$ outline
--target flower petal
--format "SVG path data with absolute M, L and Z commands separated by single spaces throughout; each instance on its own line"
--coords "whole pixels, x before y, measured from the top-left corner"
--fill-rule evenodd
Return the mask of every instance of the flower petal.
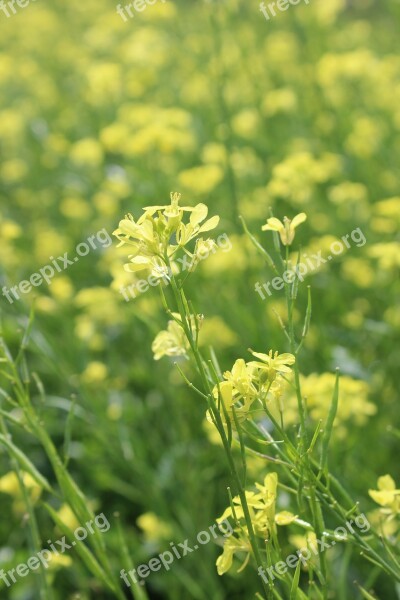
M 278 525 L 283 526 L 288 525 L 295 521 L 297 517 L 297 516 L 287 511 L 281 511 L 275 515 L 275 521 Z
M 213 217 L 206 221 L 200 228 L 199 232 L 204 232 L 209 231 L 213 229 L 218 226 L 220 220 L 220 216 L 213 216 Z
M 277 364 L 294 364 L 295 362 L 295 357 L 293 354 L 287 353 L 283 353 L 278 356 L 276 360 Z
M 207 217 L 208 211 L 208 207 L 204 204 L 201 203 L 196 205 L 190 215 L 190 222 L 193 227 L 197 226 L 200 223 Z
M 269 364 L 271 357 L 268 355 L 263 353 L 259 353 L 252 351 L 251 352 L 252 355 Z
M 297 227 L 307 219 L 307 217 L 306 213 L 302 212 L 295 216 L 291 222 L 290 227 L 291 229 L 295 229 Z
M 378 482 L 378 489 L 381 490 L 386 490 L 388 491 L 395 490 L 396 487 L 395 482 L 391 476 L 390 475 L 387 475 L 379 477 Z
M 280 231 L 284 229 L 284 226 L 282 222 L 276 218 L 272 217 L 267 220 L 267 224 L 262 227 L 263 232 L 264 231 L 269 230 L 276 231 Z

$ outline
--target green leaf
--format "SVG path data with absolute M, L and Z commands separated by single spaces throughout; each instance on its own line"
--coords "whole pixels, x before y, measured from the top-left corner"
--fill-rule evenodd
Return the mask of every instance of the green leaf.
M 5 436 L 2 434 L 0 434 L 0 443 L 4 445 L 12 456 L 17 460 L 22 470 L 30 474 L 37 484 L 48 492 L 52 493 L 52 489 L 49 483 L 45 477 L 41 475 L 41 474 L 26 455 L 17 447 Z
M 75 541 L 74 548 L 91 573 L 108 588 L 115 592 L 115 586 L 109 579 L 96 559 L 86 545 L 79 541 L 77 542 L 72 531 L 59 516 L 53 508 L 46 503 L 43 504 L 55 523 L 61 531 L 68 539 L 71 543 Z
M 264 258 L 269 266 L 278 274 L 279 274 L 272 258 L 270 255 L 250 232 L 248 229 L 246 224 L 242 216 L 238 216 L 241 222 L 245 232 L 253 244 L 259 252 Z
M 301 567 L 301 563 L 300 558 L 297 563 L 296 570 L 294 575 L 290 593 L 290 600 L 298 600 L 298 595 L 299 583 Z
M 377 596 L 371 594 L 360 585 L 356 582 L 355 582 L 362 596 L 367 600 L 378 600 Z
M 325 471 L 327 468 L 329 446 L 333 430 L 333 427 L 337 412 L 338 407 L 339 393 L 339 369 L 337 369 L 335 384 L 332 399 L 328 416 L 326 424 L 324 430 L 322 441 L 321 457 L 320 468 L 321 472 Z

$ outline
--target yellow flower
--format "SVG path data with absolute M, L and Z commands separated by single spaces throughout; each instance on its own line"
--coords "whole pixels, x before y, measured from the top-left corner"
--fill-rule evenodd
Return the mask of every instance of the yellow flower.
M 0 478 L 0 492 L 7 494 L 13 497 L 13 509 L 16 514 L 24 513 L 26 509 L 26 505 L 17 474 L 13 471 L 12 471 Z M 31 502 L 34 503 L 41 497 L 42 489 L 32 477 L 29 473 L 22 471 L 20 473 L 23 483 L 29 494 Z
M 81 378 L 84 383 L 89 385 L 93 384 L 94 385 L 102 383 L 105 381 L 108 375 L 108 371 L 107 366 L 103 363 L 99 361 L 91 361 L 87 366 L 83 373 L 82 372 Z
M 133 256 L 130 260 L 130 262 L 125 264 L 124 267 L 125 271 L 130 272 L 135 272 L 143 270 L 148 270 L 151 276 L 157 279 L 164 279 L 165 282 L 169 281 L 170 277 L 170 270 L 163 260 L 161 258 L 153 257 L 148 257 L 140 255 L 138 256 Z
M 120 221 L 118 229 L 114 231 L 114 235 L 120 240 L 119 246 L 129 244 L 131 252 L 129 256 L 130 262 L 124 266 L 127 271 L 136 271 L 146 269 L 154 276 L 158 278 L 169 277 L 169 263 L 179 249 L 184 249 L 184 252 L 192 258 L 193 265 L 207 252 L 212 251 L 215 247 L 213 240 L 198 240 L 196 246 L 194 255 L 184 247 L 201 233 L 209 231 L 217 226 L 219 222 L 219 217 L 215 216 L 207 220 L 208 208 L 205 204 L 200 203 L 193 207 L 179 207 L 180 193 L 171 193 L 171 204 L 144 207 L 144 212 L 136 223 L 132 215 L 128 215 Z M 189 213 L 189 222 L 185 224 L 183 219 L 185 212 Z
M 269 473 L 265 476 L 263 484 L 255 483 L 258 492 L 245 490 L 245 494 L 255 534 L 265 540 L 269 538 L 276 525 L 289 525 L 298 518 L 291 513 L 284 511 L 276 514 L 276 509 L 278 478 L 277 473 Z M 218 524 L 232 518 L 235 523 L 234 534 L 225 540 L 223 554 L 216 560 L 217 570 L 219 575 L 226 573 L 232 566 L 234 555 L 238 553 L 246 553 L 245 559 L 238 572 L 244 569 L 249 561 L 252 551 L 242 505 L 239 495 L 233 498 L 232 503 L 217 520 Z
M 253 383 L 253 369 L 247 365 L 243 359 L 237 359 L 234 364 L 231 371 L 226 371 L 224 374 L 224 378 L 232 383 L 235 389 L 241 396 L 245 397 L 249 396 L 253 398 L 257 395 L 257 391 Z
M 213 396 L 218 406 L 218 401 L 222 401 L 222 405 L 220 407 L 221 418 L 224 424 L 226 423 L 226 416 L 228 416 L 229 420 L 234 427 L 235 422 L 234 413 L 235 410 L 236 417 L 239 422 L 246 420 L 250 409 L 253 398 L 244 398 L 242 403 L 238 404 L 234 395 L 235 390 L 231 381 L 224 381 L 215 386 L 213 390 Z M 211 414 L 207 410 L 207 419 L 212 422 Z
M 302 556 L 301 560 L 306 569 L 308 569 L 312 566 L 316 567 L 318 559 L 316 557 L 318 550 L 317 537 L 314 531 L 308 531 L 303 535 L 299 534 L 295 535 L 291 535 L 289 538 L 290 543 L 292 544 L 301 552 Z M 306 555 L 307 549 L 308 551 Z
M 55 553 L 51 553 L 51 557 L 49 559 L 49 569 L 53 571 L 56 570 L 63 568 L 67 568 L 71 566 L 72 566 L 73 562 L 72 558 L 70 556 L 57 554 Z
M 190 346 L 183 328 L 180 323 L 181 319 L 179 313 L 172 313 L 176 320 L 172 320 L 168 322 L 167 330 L 164 330 L 158 333 L 152 344 L 152 350 L 154 354 L 154 359 L 158 360 L 164 356 L 186 356 Z M 191 323 L 192 331 L 195 331 L 195 322 L 201 323 L 200 317 L 191 316 Z
M 221 182 L 224 176 L 224 171 L 219 165 L 213 164 L 208 164 L 184 170 L 178 176 L 179 183 L 188 191 L 198 194 L 208 194 Z
M 288 525 L 294 522 L 297 518 L 297 516 L 292 513 L 288 511 L 281 511 L 275 515 L 275 521 L 277 525 L 283 526 Z
M 270 349 L 269 355 L 252 351 L 251 352 L 255 357 L 260 359 L 263 362 L 255 361 L 248 362 L 249 365 L 268 372 L 268 380 L 272 382 L 275 380 L 278 373 L 290 373 L 291 369 L 288 365 L 294 364 L 295 358 L 293 354 L 285 353 L 280 355 L 276 350 L 273 356 L 273 351 Z
M 191 265 L 193 265 L 193 270 L 197 266 L 198 262 L 203 260 L 207 258 L 210 254 L 215 252 L 218 247 L 216 243 L 213 239 L 209 238 L 205 240 L 203 238 L 199 238 L 196 240 L 196 244 Z
M 219 220 L 219 216 L 212 217 L 200 225 L 208 215 L 208 207 L 203 204 L 198 204 L 191 213 L 190 218 L 190 222 L 186 225 L 181 223 L 177 233 L 177 239 L 179 246 L 184 246 L 191 240 L 196 237 L 200 233 L 207 232 L 217 227 Z
M 283 380 L 280 373 L 290 373 L 291 369 L 286 365 L 294 363 L 295 359 L 293 355 L 289 354 L 278 355 L 277 351 L 273 357 L 271 350 L 269 355 L 252 352 L 255 357 L 259 358 L 264 362 L 252 361 L 247 363 L 242 359 L 237 359 L 231 370 L 224 373 L 225 380 L 214 387 L 213 394 L 218 405 L 223 423 L 226 424 L 227 416 L 230 423 L 235 429 L 235 413 L 239 422 L 246 420 L 251 413 L 255 414 L 257 408 L 252 409 L 252 405 L 258 400 L 263 401 L 273 399 L 281 405 L 280 399 L 283 393 Z M 214 422 L 208 410 L 207 418 L 210 422 Z
M 262 227 L 262 231 L 268 231 L 266 230 L 274 231 L 278 232 L 280 236 L 283 246 L 291 245 L 294 239 L 295 235 L 295 229 L 302 223 L 306 221 L 307 217 L 305 213 L 300 213 L 295 216 L 293 220 L 291 220 L 284 216 L 283 224 L 279 219 L 272 217 L 267 220 L 267 224 Z
M 231 535 L 224 543 L 223 552 L 218 558 L 216 562 L 217 569 L 218 575 L 222 576 L 224 574 L 229 571 L 232 566 L 234 554 L 240 552 L 247 552 L 247 557 L 243 565 L 246 566 L 249 556 L 250 558 L 251 546 L 249 540 L 247 540 L 242 536 L 241 538 L 237 538 Z
M 369 494 L 372 499 L 381 506 L 387 508 L 396 513 L 400 513 L 400 489 L 396 489 L 396 483 L 390 475 L 380 476 L 377 483 L 379 490 L 369 490 Z
M 85 138 L 75 143 L 70 152 L 70 157 L 75 164 L 90 167 L 97 167 L 103 162 L 103 151 L 101 145 L 96 139 L 90 138 Z
M 71 529 L 73 530 L 79 526 L 79 522 L 76 516 L 68 504 L 64 504 L 58 509 L 57 513 L 61 521 Z
M 191 207 L 179 207 L 179 201 L 182 195 L 176 192 L 171 192 L 170 196 L 171 200 L 171 205 L 161 205 L 145 207 L 143 209 L 147 214 L 151 216 L 158 211 L 162 211 L 163 215 L 168 219 L 170 227 L 175 228 L 180 224 L 184 211 L 190 212 L 196 210 L 194 209 L 200 206 L 202 207 L 206 205 L 197 205 L 195 208 Z
M 169 524 L 164 521 L 158 517 L 155 513 L 151 512 L 147 512 L 139 516 L 136 521 L 139 527 L 143 530 L 146 540 L 150 542 L 155 541 L 163 540 L 167 540 L 171 538 L 173 534 L 173 531 Z
M 343 438 L 346 434 L 348 427 L 363 426 L 367 423 L 369 417 L 375 414 L 377 410 L 376 406 L 368 400 L 369 386 L 365 381 L 359 380 L 343 375 L 340 381 L 340 400 L 334 427 L 334 438 Z M 301 385 L 303 396 L 307 398 L 307 407 L 309 416 L 313 421 L 326 420 L 328 415 L 335 383 L 335 375 L 331 373 L 324 373 L 320 374 L 312 373 L 306 377 L 300 376 Z M 298 422 L 298 410 L 296 394 L 290 386 L 285 386 L 282 402 L 285 408 L 285 426 L 288 427 Z M 280 417 L 277 408 L 272 403 L 270 409 L 275 418 Z

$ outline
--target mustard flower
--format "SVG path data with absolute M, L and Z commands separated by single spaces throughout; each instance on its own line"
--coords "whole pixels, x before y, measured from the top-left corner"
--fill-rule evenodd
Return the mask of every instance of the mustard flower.
M 291 368 L 287 365 L 294 365 L 295 359 L 294 355 L 288 353 L 280 354 L 276 351 L 273 355 L 273 350 L 270 350 L 269 355 L 252 351 L 251 352 L 255 357 L 260 359 L 260 361 L 252 361 L 248 363 L 251 366 L 261 370 L 266 371 L 268 379 L 271 382 L 275 381 L 277 374 L 285 373 L 286 374 L 291 372 Z
M 236 418 L 240 423 L 247 419 L 251 406 L 252 400 L 248 398 L 241 403 L 237 402 L 238 398 L 235 398 L 234 391 L 235 391 L 231 382 L 225 381 L 215 386 L 213 390 L 213 394 L 216 404 L 222 401 L 223 405 L 220 405 L 220 411 L 222 422 L 226 425 L 226 415 L 234 428 L 235 426 L 234 410 L 235 412 Z M 206 416 L 208 421 L 213 422 L 210 411 L 207 411 Z
M 200 225 L 206 218 L 208 213 L 208 207 L 203 204 L 198 204 L 191 213 L 188 225 L 181 223 L 177 232 L 176 238 L 179 246 L 183 247 L 190 241 L 196 237 L 201 233 L 209 231 L 217 227 L 220 218 L 217 216 L 212 217 Z
M 230 570 L 232 566 L 235 553 L 244 552 L 246 553 L 246 559 L 242 567 L 242 568 L 246 566 L 251 554 L 251 545 L 249 540 L 246 536 L 238 534 L 239 537 L 231 536 L 224 541 L 223 552 L 218 558 L 216 562 L 217 570 L 218 574 L 221 576 Z
M 276 525 L 287 525 L 295 521 L 297 517 L 287 511 L 276 513 L 278 477 L 276 473 L 269 473 L 265 476 L 263 484 L 255 483 L 258 492 L 246 490 L 245 493 L 251 519 L 255 534 L 264 540 L 268 540 Z M 221 575 L 229 571 L 232 565 L 234 554 L 245 553 L 245 559 L 238 572 L 244 569 L 248 563 L 251 555 L 251 546 L 245 522 L 244 512 L 240 498 L 237 496 L 233 498 L 232 503 L 217 520 L 218 524 L 228 519 L 233 519 L 235 523 L 234 534 L 225 540 L 223 552 L 216 561 L 218 574 Z
M 236 392 L 242 396 L 254 398 L 257 394 L 257 390 L 253 382 L 254 370 L 242 359 L 237 359 L 234 364 L 231 371 L 226 371 L 224 374 L 224 378 L 232 383 Z
M 129 245 L 131 251 L 129 255 L 130 262 L 124 266 L 127 271 L 136 271 L 146 269 L 156 278 L 169 278 L 169 263 L 179 249 L 183 249 L 185 253 L 191 257 L 190 270 L 207 252 L 207 256 L 215 247 L 215 243 L 212 239 L 205 240 L 201 238 L 197 240 L 194 255 L 185 247 L 190 241 L 198 237 L 200 233 L 207 232 L 215 228 L 219 222 L 219 217 L 215 216 L 207 220 L 208 208 L 205 204 L 200 203 L 193 207 L 179 207 L 180 194 L 171 192 L 171 204 L 144 207 L 144 212 L 136 222 L 130 213 L 119 223 L 119 227 L 114 231 L 114 235 L 119 239 L 119 246 Z M 185 224 L 184 218 L 186 212 L 189 216 L 189 222 Z
M 202 238 L 198 238 L 196 241 L 196 245 L 192 256 L 191 269 L 192 269 L 201 261 L 207 258 L 210 254 L 215 252 L 217 248 L 217 244 L 213 239 L 209 238 L 205 240 Z
M 370 497 L 378 504 L 383 507 L 388 514 L 400 514 L 400 489 L 396 489 L 396 483 L 390 475 L 386 475 L 378 478 L 377 486 L 379 490 L 369 490 Z
M 295 216 L 293 220 L 288 219 L 285 215 L 282 223 L 279 219 L 272 217 L 267 220 L 267 224 L 262 227 L 262 231 L 268 231 L 266 230 L 274 231 L 278 232 L 283 245 L 287 246 L 292 244 L 295 236 L 295 229 L 308 218 L 305 213 L 300 213 Z
M 125 271 L 130 272 L 135 272 L 143 270 L 149 271 L 151 276 L 157 279 L 164 279 L 164 281 L 169 281 L 171 273 L 170 269 L 161 258 L 155 257 L 148 257 L 141 255 L 137 256 L 129 255 L 130 259 L 130 262 L 125 264 L 124 267 Z
M 11 471 L 0 478 L 0 492 L 10 495 L 13 499 L 13 511 L 17 514 L 22 514 L 26 509 L 26 503 L 22 489 L 21 489 L 19 480 L 17 474 L 13 471 Z M 21 470 L 20 475 L 32 503 L 36 503 L 39 499 L 42 493 L 42 489 L 29 473 Z
M 154 359 L 158 360 L 164 356 L 174 357 L 175 356 L 187 356 L 190 346 L 182 326 L 175 319 L 168 322 L 167 330 L 164 330 L 158 333 L 152 344 L 152 350 L 154 354 Z M 180 316 L 176 313 L 172 313 L 174 317 L 179 320 Z
M 184 212 L 190 212 L 195 209 L 192 207 L 180 207 L 179 203 L 181 196 L 181 194 L 177 192 L 171 192 L 170 197 L 171 201 L 171 205 L 160 205 L 154 206 L 144 207 L 144 211 L 151 216 L 158 211 L 162 211 L 164 216 L 168 218 L 170 221 L 171 226 L 178 226 L 181 221 Z

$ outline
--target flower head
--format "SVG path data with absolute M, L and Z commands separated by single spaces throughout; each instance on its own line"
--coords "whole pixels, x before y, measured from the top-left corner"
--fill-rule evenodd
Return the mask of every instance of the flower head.
M 163 216 L 168 220 L 168 224 L 171 230 L 176 229 L 179 225 L 182 219 L 184 212 L 189 212 L 194 210 L 194 207 L 180 207 L 179 202 L 182 194 L 175 192 L 171 192 L 170 196 L 171 200 L 171 205 L 163 205 L 144 207 L 145 214 L 152 216 L 157 212 L 162 212 Z
M 300 213 L 291 220 L 285 216 L 282 223 L 279 219 L 272 217 L 267 220 L 267 224 L 262 227 L 262 231 L 267 231 L 267 230 L 279 232 L 280 237 L 283 245 L 287 246 L 292 244 L 295 236 L 295 229 L 308 218 L 305 213 Z
M 154 354 L 154 359 L 158 360 L 164 356 L 174 357 L 175 356 L 186 356 L 189 349 L 189 343 L 182 327 L 175 319 L 168 322 L 167 330 L 164 330 L 158 333 L 152 344 L 152 350 Z M 177 319 L 181 318 L 177 313 L 173 313 L 173 316 Z
M 241 422 L 247 419 L 253 399 L 249 397 L 238 397 L 232 381 L 224 381 L 215 386 L 213 390 L 213 395 L 217 404 L 220 403 L 220 412 L 223 423 L 226 423 L 226 416 L 234 427 L 235 424 L 235 419 L 234 412 L 238 421 Z M 211 414 L 207 410 L 207 419 L 212 422 Z
M 260 361 L 252 361 L 248 363 L 251 366 L 266 372 L 270 382 L 273 382 L 276 378 L 277 374 L 290 373 L 291 369 L 288 365 L 294 364 L 295 360 L 294 355 L 288 353 L 280 354 L 276 351 L 273 355 L 273 350 L 270 350 L 269 355 L 252 351 L 251 352 L 255 357 L 260 359 Z
M 253 383 L 253 379 L 254 369 L 248 366 L 243 359 L 237 359 L 234 364 L 231 371 L 226 371 L 224 374 L 224 378 L 232 383 L 235 389 L 236 393 L 244 397 L 250 397 L 254 398 L 257 394 L 257 391 Z
M 378 490 L 369 490 L 369 494 L 372 499 L 381 506 L 388 509 L 392 512 L 396 513 L 400 513 L 400 489 L 396 489 L 396 483 L 390 475 L 386 475 L 379 477 L 377 484 Z
M 26 503 L 19 479 L 15 471 L 11 471 L 0 478 L 0 492 L 10 495 L 13 499 L 13 509 L 16 514 L 22 514 L 26 509 Z M 35 479 L 28 473 L 24 471 L 21 471 L 20 476 L 29 496 L 31 502 L 34 503 L 41 497 L 42 489 Z
M 276 473 L 269 473 L 265 476 L 263 484 L 255 483 L 256 491 L 245 490 L 246 500 L 255 534 L 264 540 L 268 539 L 275 530 L 277 525 L 290 525 L 297 517 L 287 511 L 276 513 L 278 477 Z M 232 503 L 217 520 L 218 524 L 231 518 L 235 523 L 234 534 L 225 540 L 223 553 L 217 560 L 218 575 L 222 575 L 232 567 L 234 554 L 245 554 L 245 560 L 239 570 L 243 570 L 249 561 L 251 553 L 251 546 L 240 496 L 233 497 Z
M 129 214 L 120 222 L 118 228 L 113 232 L 119 241 L 119 246 L 129 245 L 129 262 L 124 267 L 128 271 L 148 270 L 153 277 L 168 279 L 170 265 L 179 249 L 192 258 L 191 265 L 195 266 L 200 259 L 215 248 L 215 242 L 210 239 L 205 240 L 198 238 L 194 254 L 187 249 L 186 245 L 202 233 L 213 229 L 219 224 L 219 216 L 214 216 L 207 220 L 208 208 L 205 204 L 200 203 L 193 207 L 179 207 L 180 193 L 171 193 L 171 204 L 145 207 L 143 213 L 137 221 Z M 184 217 L 187 212 L 190 220 L 185 224 Z

